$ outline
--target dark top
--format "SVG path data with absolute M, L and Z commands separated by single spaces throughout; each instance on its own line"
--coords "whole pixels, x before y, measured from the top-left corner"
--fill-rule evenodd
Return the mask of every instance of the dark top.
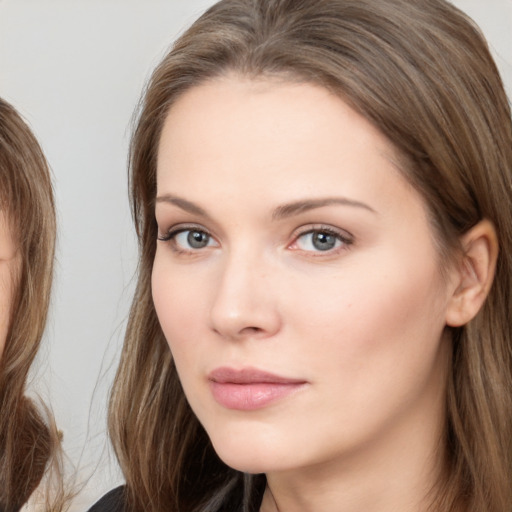
M 205 509 L 220 512 L 232 512 L 245 510 L 249 512 L 257 512 L 260 508 L 263 495 L 266 485 L 266 479 L 264 475 L 253 475 L 249 476 L 242 473 L 237 472 L 236 478 L 232 479 L 224 489 L 224 494 L 220 501 L 218 497 L 212 497 L 212 500 Z M 120 486 L 109 492 L 90 508 L 88 512 L 126 512 L 125 486 Z M 250 480 L 250 483 L 244 483 L 244 480 Z M 244 501 L 250 505 L 243 505 Z M 243 494 L 248 493 L 246 498 Z
M 116 488 L 109 492 L 105 495 L 97 502 L 90 508 L 88 512 L 124 512 L 124 486 L 119 486 L 121 487 Z

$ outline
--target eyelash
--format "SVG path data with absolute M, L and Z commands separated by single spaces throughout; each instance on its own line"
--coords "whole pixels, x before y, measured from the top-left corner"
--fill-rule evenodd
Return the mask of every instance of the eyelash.
M 172 250 L 178 254 L 189 254 L 197 251 L 201 249 L 192 249 L 194 248 L 185 249 L 179 246 L 176 241 L 176 237 L 180 234 L 186 232 L 195 232 L 203 234 L 207 236 L 211 239 L 213 238 L 210 232 L 202 227 L 195 225 L 181 225 L 175 227 L 168 230 L 166 234 L 157 236 L 157 240 L 162 242 L 166 242 L 170 243 Z
M 313 251 L 300 249 L 301 248 L 293 248 L 296 250 L 315 254 L 315 257 L 318 257 L 336 254 L 341 251 L 347 250 L 354 242 L 353 236 L 346 232 L 338 230 L 330 226 L 319 225 L 310 227 L 302 231 L 300 231 L 296 234 L 292 243 L 287 247 L 292 247 L 297 244 L 299 239 L 307 235 L 311 235 L 315 233 L 320 234 L 325 234 L 334 237 L 337 241 L 342 242 L 340 246 L 331 248 L 324 251 L 320 250 Z
M 311 226 L 295 234 L 293 238 L 293 242 L 286 247 L 309 254 L 315 254 L 315 257 L 320 257 L 324 255 L 332 255 L 349 248 L 354 242 L 353 237 L 348 233 L 333 228 L 330 226 L 321 225 L 317 226 Z M 186 232 L 196 232 L 207 236 L 211 241 L 213 237 L 209 231 L 198 225 L 182 225 L 170 229 L 166 234 L 157 236 L 157 240 L 163 242 L 169 242 L 173 251 L 178 254 L 189 254 L 197 252 L 204 248 L 209 247 L 207 246 L 200 248 L 181 248 L 176 241 L 176 237 L 180 234 Z M 337 241 L 341 242 L 341 246 L 335 247 L 325 250 L 307 250 L 292 246 L 297 245 L 298 240 L 307 235 L 311 235 L 315 233 L 324 234 L 334 237 Z

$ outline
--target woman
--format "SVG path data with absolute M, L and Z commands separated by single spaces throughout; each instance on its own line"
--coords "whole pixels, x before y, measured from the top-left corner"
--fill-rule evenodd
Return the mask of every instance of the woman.
M 464 14 L 442 0 L 222 0 L 204 14 L 176 43 L 154 73 L 145 92 L 131 146 L 130 175 L 132 205 L 140 247 L 139 279 L 110 406 L 110 433 L 127 485 L 108 494 L 93 510 L 196 511 L 444 511 L 501 512 L 512 509 L 511 397 L 512 137 L 510 110 L 500 77 L 481 34 Z
M 37 501 L 44 499 L 48 510 L 61 510 L 63 496 L 59 476 L 58 454 L 60 443 L 55 426 L 46 411 L 40 411 L 30 398 L 25 396 L 28 373 L 38 349 L 44 329 L 49 305 L 56 231 L 52 186 L 48 166 L 38 143 L 26 124 L 12 106 L 0 99 L 0 299 L 0 389 L 1 403 L 0 426 L 0 510 L 8 512 L 17 511 L 28 501 L 47 473 L 49 493 L 41 491 Z

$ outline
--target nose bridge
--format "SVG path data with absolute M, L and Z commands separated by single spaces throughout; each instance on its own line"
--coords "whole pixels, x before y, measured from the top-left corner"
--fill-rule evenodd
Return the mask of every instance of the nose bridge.
M 270 336 L 278 330 L 280 325 L 280 320 L 277 308 L 277 303 L 272 284 L 274 268 L 272 264 L 263 254 L 259 253 L 248 245 L 226 254 L 218 278 L 218 284 L 211 306 L 211 318 L 212 328 L 222 336 L 235 339 L 243 337 L 265 337 Z

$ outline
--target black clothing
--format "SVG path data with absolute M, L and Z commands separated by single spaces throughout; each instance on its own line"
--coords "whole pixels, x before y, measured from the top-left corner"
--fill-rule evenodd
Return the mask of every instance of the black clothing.
M 212 496 L 212 498 L 205 507 L 207 510 L 221 512 L 255 512 L 259 511 L 264 492 L 266 485 L 266 479 L 264 475 L 251 475 L 245 474 L 232 470 L 236 476 L 219 492 L 222 497 L 216 496 Z M 125 486 L 120 486 L 108 493 L 104 496 L 90 508 L 88 512 L 126 512 Z
M 104 496 L 90 508 L 88 512 L 124 512 L 125 507 L 124 504 L 124 486 L 119 486 L 121 487 L 116 488 L 109 492 Z

